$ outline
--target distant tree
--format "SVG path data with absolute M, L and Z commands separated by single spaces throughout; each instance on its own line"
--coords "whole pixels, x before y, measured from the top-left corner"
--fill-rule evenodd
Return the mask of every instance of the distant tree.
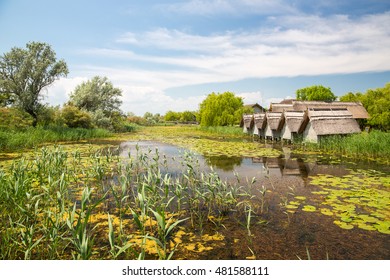
M 361 102 L 366 109 L 370 116 L 368 120 L 368 124 L 374 127 L 384 130 L 390 130 L 390 83 L 387 83 L 384 88 L 371 89 L 367 90 L 365 94 L 359 93 L 348 93 L 340 98 L 340 101 L 351 101 L 355 102 L 357 101 Z
M 55 52 L 52 50 L 51 46 L 45 43 L 37 42 L 32 42 L 27 44 L 25 49 L 15 47 L 9 52 L 0 57 L 0 103 L 2 106 L 11 104 L 28 113 L 33 119 L 32 125 L 36 127 L 39 112 L 44 105 L 41 102 L 43 98 L 43 90 L 53 83 L 53 82 L 61 77 L 65 77 L 68 73 L 68 69 L 65 61 L 61 60 L 57 61 Z
M 337 97 L 335 96 L 329 87 L 327 88 L 321 85 L 315 85 L 313 86 L 307 87 L 299 89 L 296 92 L 296 98 L 297 100 L 316 101 L 335 101 Z
M 199 105 L 199 112 L 200 122 L 201 126 L 224 126 L 238 124 L 241 118 L 243 106 L 243 101 L 241 97 L 237 97 L 234 93 L 230 92 L 219 93 L 217 94 L 213 92 L 207 96 L 205 100 Z
M 196 120 L 196 116 L 194 112 L 189 111 L 185 111 L 180 114 L 180 121 L 185 122 L 195 122 Z
M 165 114 L 164 119 L 166 121 L 179 121 L 181 116 L 181 114 L 179 112 L 169 111 Z
M 89 80 L 81 84 L 76 87 L 73 93 L 71 93 L 70 102 L 80 109 L 82 109 L 91 112 L 95 112 L 99 110 L 107 117 L 110 117 L 113 112 L 119 112 L 121 108 L 119 108 L 122 103 L 120 99 L 122 95 L 122 90 L 114 87 L 112 83 L 105 77 L 96 76 Z

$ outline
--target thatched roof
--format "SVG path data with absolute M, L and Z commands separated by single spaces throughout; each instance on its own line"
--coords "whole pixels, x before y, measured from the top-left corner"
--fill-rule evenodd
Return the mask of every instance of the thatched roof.
M 258 129 L 264 129 L 266 125 L 267 121 L 266 117 L 266 113 L 257 113 L 259 114 L 254 114 L 254 123 Z
M 257 108 L 260 112 L 264 112 L 266 111 L 264 107 L 263 107 L 257 103 L 253 104 L 247 104 L 243 106 L 245 107 L 249 107 L 254 109 Z
M 293 105 L 291 104 L 274 103 L 271 103 L 270 106 L 270 111 L 275 112 L 294 111 Z
M 345 109 L 340 109 L 322 108 L 318 108 L 314 109 L 309 109 L 308 112 L 308 116 L 310 120 L 318 119 L 322 119 L 347 118 L 353 118 L 352 114 L 349 110 Z
M 253 115 L 248 115 L 244 114 L 240 124 L 241 127 L 245 126 L 247 128 L 251 128 L 253 124 Z
M 279 130 L 283 127 L 284 121 L 283 113 L 281 112 L 267 112 L 266 114 L 267 122 L 271 130 Z
M 293 108 L 298 111 L 302 111 L 310 109 L 320 109 L 318 108 L 326 109 L 324 108 L 333 109 L 346 109 L 351 113 L 353 118 L 356 119 L 365 119 L 369 118 L 368 112 L 366 110 L 362 105 L 360 102 L 342 102 L 334 101 L 336 102 L 315 101 L 293 101 L 292 104 Z
M 361 132 L 361 131 L 358 124 L 356 120 L 352 118 L 335 118 L 333 119 L 330 118 L 326 119 L 319 119 L 311 120 L 311 124 L 313 128 L 317 135 L 325 135 L 346 134 L 357 133 Z
M 285 118 L 286 124 L 291 132 L 300 132 L 305 128 L 301 127 L 304 126 L 307 122 L 307 116 L 305 112 L 303 111 L 292 111 L 288 112 L 288 111 L 283 113 Z

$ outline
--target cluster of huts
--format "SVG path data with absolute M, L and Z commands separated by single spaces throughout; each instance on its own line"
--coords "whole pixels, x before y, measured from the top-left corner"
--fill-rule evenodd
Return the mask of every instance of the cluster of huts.
M 241 126 L 244 132 L 268 139 L 277 140 L 287 140 L 291 141 L 300 140 L 312 142 L 318 142 L 323 137 L 330 135 L 343 135 L 362 132 L 358 122 L 359 119 L 366 119 L 370 116 L 360 102 L 339 102 L 309 101 L 285 100 L 279 103 L 271 103 L 269 111 L 257 104 L 252 105 L 255 114 L 243 115 Z

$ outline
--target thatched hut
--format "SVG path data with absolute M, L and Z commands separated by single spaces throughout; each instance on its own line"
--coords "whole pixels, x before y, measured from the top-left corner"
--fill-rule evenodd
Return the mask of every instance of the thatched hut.
M 285 124 L 282 129 L 281 134 L 281 138 L 287 140 L 296 140 L 299 136 L 304 130 L 308 122 L 308 119 L 306 111 L 286 111 L 284 112 Z
M 265 135 L 267 138 L 271 138 L 273 140 L 279 140 L 281 136 L 281 131 L 284 125 L 284 116 L 282 112 L 267 112 L 266 115 L 267 122 L 265 130 Z
M 240 127 L 242 127 L 244 133 L 252 133 L 253 125 L 253 115 L 249 114 L 244 114 L 242 118 L 240 123 Z
M 257 113 L 259 114 L 254 114 L 254 122 L 253 133 L 254 135 L 258 135 L 260 138 L 264 138 L 265 136 L 265 130 L 267 122 L 266 113 Z
M 352 115 L 352 119 L 365 119 L 369 118 L 369 114 L 360 102 L 342 102 L 334 101 L 336 102 L 314 101 L 299 101 L 293 100 L 292 105 L 293 109 L 297 111 L 303 111 L 313 109 L 347 109 Z
M 313 142 L 317 142 L 323 137 L 330 135 L 343 135 L 361 132 L 360 128 L 357 122 L 353 117 L 352 113 L 347 109 L 314 108 L 316 109 L 309 109 L 308 114 L 309 122 L 303 132 L 303 136 L 305 140 Z

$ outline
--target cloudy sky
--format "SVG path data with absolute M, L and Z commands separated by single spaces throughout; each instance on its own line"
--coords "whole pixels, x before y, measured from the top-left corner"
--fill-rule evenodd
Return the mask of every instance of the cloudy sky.
M 62 104 L 68 100 L 69 93 L 80 83 L 97 75 L 106 76 L 118 87 L 123 90 L 123 111 L 143 115 L 146 111 L 163 114 L 168 110 L 196 110 L 200 102 L 211 92 L 231 91 L 244 98 L 245 103 L 259 103 L 267 106 L 269 102 L 295 96 L 295 91 L 300 88 L 317 84 L 330 87 L 335 94 L 340 96 L 348 92 L 365 91 L 370 88 L 383 87 L 390 79 L 390 1 L 386 0 L 235 0 L 174 0 L 170 1 L 154 0 L 143 1 L 133 0 L 58 1 L 40 0 L 0 0 L 0 55 L 15 47 L 24 47 L 28 41 L 40 41 L 50 44 L 58 56 L 67 62 L 70 72 L 67 78 L 61 79 L 48 89 L 46 101 L 53 105 Z

